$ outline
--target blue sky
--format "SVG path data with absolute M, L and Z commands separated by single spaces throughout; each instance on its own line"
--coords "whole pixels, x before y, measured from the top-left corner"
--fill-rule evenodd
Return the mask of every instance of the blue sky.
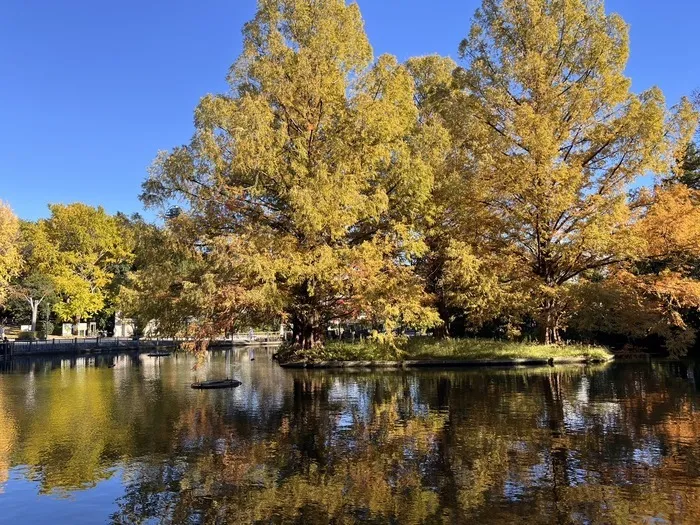
M 0 4 L 0 199 L 9 202 L 19 216 L 31 220 L 47 215 L 47 203 L 80 201 L 127 213 L 143 211 L 137 193 L 156 152 L 187 142 L 193 131 L 192 112 L 202 94 L 226 91 L 225 74 L 241 50 L 241 26 L 253 16 L 256 0 L 123 0 L 116 2 L 89 0 L 3 0 Z M 627 68 L 636 92 L 658 84 L 671 104 L 700 86 L 700 63 L 697 59 L 697 29 L 700 18 L 700 3 L 693 0 L 607 0 L 606 9 L 621 14 L 631 27 L 631 59 Z M 435 52 L 456 57 L 457 44 L 468 33 L 469 21 L 480 0 L 359 0 L 368 33 L 376 54 L 390 52 L 402 58 Z

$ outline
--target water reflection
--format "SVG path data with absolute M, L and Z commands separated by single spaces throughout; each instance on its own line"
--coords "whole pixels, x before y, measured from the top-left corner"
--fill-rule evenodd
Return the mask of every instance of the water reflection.
M 286 372 L 260 351 L 252 363 L 244 352 L 213 353 L 198 367 L 189 355 L 158 359 L 130 355 L 15 362 L 0 378 L 0 491 L 0 521 L 53 522 L 81 517 L 89 522 L 138 523 L 282 523 L 350 523 L 358 521 L 408 523 L 636 523 L 645 522 L 694 523 L 700 509 L 700 429 L 695 369 L 681 364 L 616 364 L 609 367 L 368 373 Z M 223 376 L 239 377 L 245 385 L 233 391 L 193 391 L 187 387 L 191 381 Z M 81 498 L 93 494 L 108 499 L 112 505 L 86 504 Z M 41 511 L 51 505 L 51 516 Z
M 17 435 L 16 424 L 11 414 L 7 405 L 7 398 L 2 383 L 0 383 L 0 495 L 3 491 L 4 485 L 9 479 L 10 457 Z

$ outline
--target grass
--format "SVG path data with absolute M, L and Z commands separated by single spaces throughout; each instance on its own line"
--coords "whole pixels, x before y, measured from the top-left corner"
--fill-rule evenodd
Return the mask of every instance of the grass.
M 405 359 L 459 359 L 482 360 L 511 359 L 585 358 L 596 360 L 608 360 L 612 355 L 608 350 L 602 347 L 585 345 L 551 345 L 482 339 L 461 339 L 435 340 L 417 339 L 409 341 L 405 348 Z
M 603 347 L 584 345 L 547 345 L 483 339 L 449 339 L 441 340 L 425 337 L 411 339 L 399 343 L 394 347 L 369 341 L 360 343 L 330 342 L 323 347 L 302 351 L 288 351 L 282 354 L 284 361 L 378 361 L 431 360 L 463 360 L 486 361 L 522 359 L 532 360 L 565 359 L 577 359 L 584 358 L 590 361 L 606 361 L 613 357 L 611 353 Z

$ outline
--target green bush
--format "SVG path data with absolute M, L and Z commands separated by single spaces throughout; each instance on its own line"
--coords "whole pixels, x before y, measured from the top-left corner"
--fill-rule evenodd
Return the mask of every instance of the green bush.
M 53 332 L 54 328 L 54 327 L 53 323 L 49 322 L 42 322 L 41 325 L 42 325 L 41 329 L 38 330 L 38 335 L 40 339 L 45 340 L 47 339 L 47 334 L 51 334 Z
M 19 332 L 17 339 L 21 341 L 33 341 L 37 339 L 38 333 L 37 331 L 21 331 L 23 332 Z

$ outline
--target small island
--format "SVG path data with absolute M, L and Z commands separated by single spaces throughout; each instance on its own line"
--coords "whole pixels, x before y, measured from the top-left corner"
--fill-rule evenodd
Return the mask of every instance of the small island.
M 501 366 L 534 366 L 538 365 L 603 363 L 613 359 L 614 355 L 604 347 L 578 344 L 574 345 L 550 345 L 520 342 L 465 338 L 457 339 L 440 339 L 419 337 L 390 344 L 368 341 L 356 343 L 342 342 L 329 342 L 325 345 L 310 349 L 301 349 L 290 346 L 282 349 L 278 355 L 282 368 L 379 368 Z

